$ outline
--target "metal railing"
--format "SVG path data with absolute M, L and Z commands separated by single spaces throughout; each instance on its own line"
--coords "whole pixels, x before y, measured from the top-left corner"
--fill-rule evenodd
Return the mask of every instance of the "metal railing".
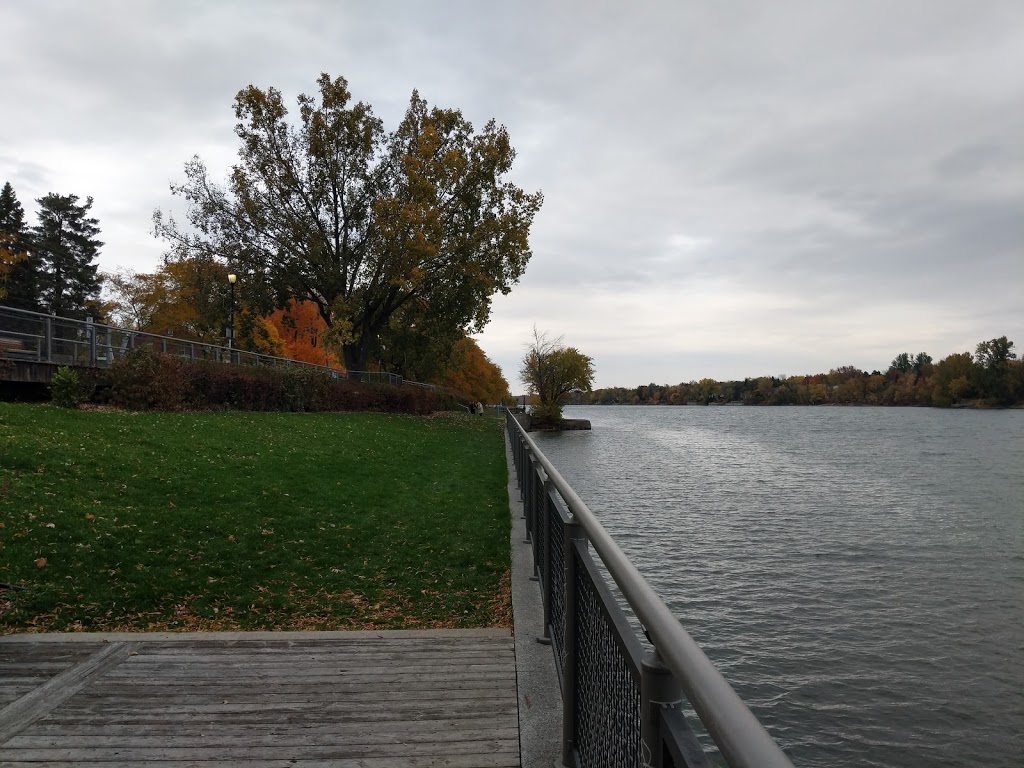
M 517 419 L 509 412 L 507 426 L 537 576 L 541 585 L 546 638 L 552 643 L 561 686 L 563 706 L 563 764 L 569 767 L 706 768 L 709 759 L 682 712 L 684 697 L 729 765 L 738 768 L 792 768 L 791 762 L 583 502 L 534 443 Z M 647 652 L 613 594 L 598 563 L 607 571 L 644 630 L 653 650 Z
M 407 384 L 441 391 L 436 385 L 410 381 L 397 374 L 377 371 L 344 371 L 324 365 L 250 352 L 218 345 L 133 330 L 80 320 L 39 313 L 0 305 L 0 356 L 13 360 L 44 363 L 66 366 L 108 367 L 118 358 L 133 350 L 143 348 L 188 359 L 247 365 L 297 367 L 319 370 L 334 378 L 366 383 Z

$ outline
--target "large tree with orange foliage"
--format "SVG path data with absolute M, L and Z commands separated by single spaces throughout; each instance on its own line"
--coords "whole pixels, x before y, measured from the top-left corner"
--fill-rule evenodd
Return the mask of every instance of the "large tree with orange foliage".
M 480 402 L 491 404 L 500 403 L 510 398 L 509 386 L 499 367 L 491 361 L 472 338 L 464 337 L 455 343 L 449 368 L 442 381 L 443 385 Z

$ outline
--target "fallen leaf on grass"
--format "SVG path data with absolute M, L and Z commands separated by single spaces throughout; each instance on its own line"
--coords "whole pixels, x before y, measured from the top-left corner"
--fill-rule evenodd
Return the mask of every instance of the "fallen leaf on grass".
M 55 524 L 51 522 L 45 524 L 45 527 L 49 529 L 53 529 L 55 528 Z
M 34 560 L 35 565 L 39 568 L 44 568 L 47 564 L 47 558 L 43 557 Z

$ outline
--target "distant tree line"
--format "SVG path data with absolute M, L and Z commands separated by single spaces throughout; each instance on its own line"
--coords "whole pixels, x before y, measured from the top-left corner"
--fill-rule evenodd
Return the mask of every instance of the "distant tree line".
M 1024 361 L 1017 360 L 1013 342 L 1003 336 L 978 344 L 973 355 L 969 352 L 952 354 L 937 363 L 926 353 L 902 353 L 896 356 L 885 372 L 875 370 L 869 373 L 852 366 L 839 367 L 824 374 L 751 378 L 740 381 L 717 381 L 709 378 L 672 385 L 649 384 L 632 388 L 612 387 L 574 394 L 573 402 L 579 404 L 638 404 L 651 405 L 724 404 L 767 405 L 857 405 L 954 407 L 968 405 L 1011 406 L 1024 404 Z

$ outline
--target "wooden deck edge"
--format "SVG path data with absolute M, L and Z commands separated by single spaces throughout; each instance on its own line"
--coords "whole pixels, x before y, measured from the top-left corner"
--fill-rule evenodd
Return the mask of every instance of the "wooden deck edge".
M 0 644 L 29 642 L 42 643 L 172 642 L 190 643 L 200 641 L 229 642 L 243 640 L 265 640 L 282 641 L 305 640 L 329 641 L 334 640 L 471 638 L 512 638 L 512 630 L 505 628 L 477 628 L 470 629 L 382 630 L 322 631 L 249 631 L 227 632 L 146 632 L 17 633 L 0 636 Z

